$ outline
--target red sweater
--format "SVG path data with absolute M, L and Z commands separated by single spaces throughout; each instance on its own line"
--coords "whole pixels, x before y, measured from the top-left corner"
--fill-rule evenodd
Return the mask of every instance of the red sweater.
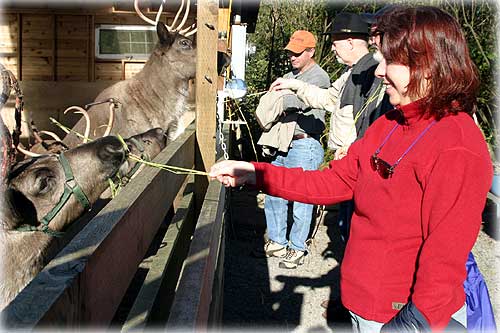
M 355 206 L 349 238 L 341 268 L 341 296 L 345 307 L 366 319 L 385 323 L 395 315 L 401 305 L 411 300 L 424 315 L 434 330 L 446 326 L 452 314 L 465 304 L 463 283 L 466 275 L 465 263 L 479 232 L 487 193 L 492 182 L 492 164 L 483 135 L 468 114 L 462 113 L 445 117 L 433 125 L 413 147 L 396 168 L 391 178 L 384 179 L 370 167 L 370 158 L 396 123 L 394 115 L 400 112 L 396 110 L 380 118 L 368 129 L 363 138 L 352 144 L 345 159 L 330 162 L 330 168 L 322 171 L 304 171 L 299 168 L 292 169 L 276 167 L 265 163 L 255 163 L 257 186 L 272 195 L 295 201 L 327 205 L 354 198 Z M 418 102 L 401 107 L 406 122 L 398 127 L 383 147 L 378 157 L 392 164 L 397 160 L 432 120 L 419 117 Z

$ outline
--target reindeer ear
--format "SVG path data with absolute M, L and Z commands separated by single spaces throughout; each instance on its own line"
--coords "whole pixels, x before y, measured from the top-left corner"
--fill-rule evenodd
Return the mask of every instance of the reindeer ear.
M 172 45 L 175 39 L 175 33 L 170 33 L 164 23 L 160 22 L 158 22 L 157 27 L 157 33 L 160 43 L 163 45 L 169 46 Z

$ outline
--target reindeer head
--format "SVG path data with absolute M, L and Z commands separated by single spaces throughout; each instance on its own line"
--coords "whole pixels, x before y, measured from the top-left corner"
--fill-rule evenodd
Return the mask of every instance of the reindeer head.
M 156 26 L 159 41 L 152 54 L 149 63 L 159 62 L 163 65 L 170 62 L 171 66 L 161 66 L 164 70 L 181 72 L 182 79 L 194 79 L 196 71 L 196 38 L 190 37 L 196 33 L 197 29 L 195 24 L 183 29 L 189 14 L 190 8 L 190 0 L 186 1 L 182 0 L 179 8 L 170 26 L 167 26 L 160 21 L 162 11 L 165 0 L 162 1 L 155 20 L 152 20 L 143 14 L 140 9 L 139 0 L 134 0 L 134 8 L 139 17 L 149 24 Z M 182 12 L 185 12 L 179 24 L 177 22 Z
M 164 130 L 160 128 L 155 128 L 142 133 L 135 135 L 124 140 L 131 155 L 138 156 L 145 160 L 151 161 L 167 146 L 167 136 Z M 121 185 L 124 185 L 136 174 L 140 166 L 139 162 L 128 159 L 127 162 L 122 165 L 119 172 Z
M 70 150 L 64 153 L 65 160 L 74 177 L 74 181 L 68 181 L 68 168 L 63 167 L 63 163 L 58 156 L 49 155 L 22 161 L 15 165 L 8 176 L 7 187 L 3 196 L 4 201 L 1 207 L 1 221 L 3 229 L 14 229 L 23 224 L 39 228 L 41 220 L 52 213 L 54 208 L 59 204 L 66 188 L 79 186 L 90 204 L 95 202 L 108 185 L 107 179 L 114 175 L 124 161 L 126 156 L 124 149 L 121 143 L 116 137 L 108 136 Z M 80 203 L 76 194 L 69 196 L 68 200 L 50 221 L 48 225 L 51 230 L 60 231 L 85 211 L 84 206 Z
M 195 78 L 196 72 L 196 40 L 193 36 L 187 37 L 175 31 L 169 31 L 163 22 L 158 22 L 157 26 L 158 42 L 154 49 L 150 58 L 149 63 L 154 64 L 159 63 L 158 70 L 173 71 L 179 74 L 181 79 L 186 80 Z

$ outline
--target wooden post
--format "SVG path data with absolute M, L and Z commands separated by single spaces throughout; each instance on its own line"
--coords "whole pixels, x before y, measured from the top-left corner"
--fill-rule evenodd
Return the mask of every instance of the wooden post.
M 197 9 L 197 32 L 196 36 L 197 48 L 196 98 L 196 142 L 195 167 L 198 170 L 209 170 L 211 166 L 215 163 L 216 153 L 216 119 L 217 73 L 218 7 L 218 0 L 198 0 Z M 197 177 L 195 184 L 195 201 L 196 211 L 199 212 L 208 184 L 208 178 Z
M 217 84 L 217 46 L 218 32 L 217 28 L 218 18 L 218 0 L 199 0 L 197 7 L 197 63 L 196 86 L 196 136 L 200 154 L 201 161 L 196 161 L 196 167 L 207 170 L 215 163 L 216 106 Z

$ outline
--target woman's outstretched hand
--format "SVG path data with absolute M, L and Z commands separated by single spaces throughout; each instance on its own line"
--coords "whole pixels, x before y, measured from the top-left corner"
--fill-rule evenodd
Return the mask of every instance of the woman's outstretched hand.
M 240 186 L 246 184 L 256 184 L 255 170 L 254 165 L 248 162 L 240 161 L 229 160 L 225 160 L 220 162 L 213 165 L 209 173 L 209 177 L 212 179 L 216 179 L 220 182 L 227 187 L 235 187 Z

